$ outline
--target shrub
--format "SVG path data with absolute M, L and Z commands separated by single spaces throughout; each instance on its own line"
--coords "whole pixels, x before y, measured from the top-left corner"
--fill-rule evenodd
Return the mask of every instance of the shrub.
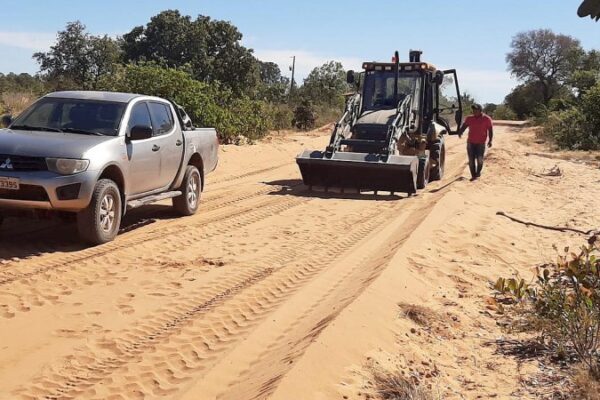
M 581 96 L 581 100 L 577 104 L 562 111 L 558 111 L 549 113 L 543 127 L 543 134 L 553 139 L 559 147 L 577 150 L 587 150 L 600 149 L 600 106 L 600 82 Z
M 588 369 L 593 377 L 600 380 L 600 248 L 597 237 L 593 236 L 589 241 L 589 245 L 582 247 L 579 253 L 568 253 L 569 249 L 565 248 L 565 255 L 560 257 L 557 263 L 544 265 L 537 269 L 536 280 L 530 285 L 522 279 L 499 279 L 494 287 L 498 292 L 508 296 L 517 304 L 518 315 L 524 317 L 521 324 L 517 324 L 521 329 L 538 332 L 540 340 L 555 350 L 557 355 L 561 356 L 570 351 L 575 353 Z
M 287 104 L 276 105 L 270 104 L 270 111 L 272 123 L 272 129 L 279 131 L 281 130 L 290 129 L 292 126 L 292 122 L 294 118 L 294 115 L 291 109 Z
M 543 135 L 552 139 L 560 148 L 564 148 L 576 150 L 588 150 L 600 148 L 600 137 L 594 131 L 599 128 L 590 125 L 588 119 L 579 108 L 573 107 L 568 110 L 550 113 L 549 114 L 543 126 Z
M 312 103 L 308 100 L 302 100 L 300 104 L 295 108 L 294 113 L 293 125 L 297 128 L 303 130 L 309 130 L 315 127 L 316 115 L 315 109 Z
M 101 90 L 106 90 L 136 93 L 157 96 L 174 101 L 185 108 L 187 112 L 197 126 L 215 127 L 223 143 L 233 143 L 240 134 L 251 140 L 257 139 L 265 135 L 271 127 L 271 118 L 266 102 L 253 100 L 246 97 L 239 97 L 233 96 L 230 90 L 221 87 L 215 83 L 210 84 L 194 80 L 189 72 L 179 69 L 165 68 L 153 63 L 129 64 L 121 68 L 109 79 L 103 79 L 99 84 Z
M 507 106 L 502 104 L 497 106 L 493 113 L 493 118 L 499 120 L 516 120 L 518 119 L 516 113 L 511 109 Z

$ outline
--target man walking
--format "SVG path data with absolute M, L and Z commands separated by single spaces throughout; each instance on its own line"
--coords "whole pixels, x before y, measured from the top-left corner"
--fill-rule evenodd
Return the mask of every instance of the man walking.
M 473 114 L 466 118 L 458 133 L 459 139 L 467 128 L 469 128 L 467 143 L 467 151 L 469 162 L 469 166 L 472 178 L 472 181 L 479 178 L 482 170 L 485 150 L 485 145 L 489 135 L 488 147 L 492 147 L 493 131 L 493 123 L 491 118 L 482 112 L 482 106 L 479 104 L 473 104 L 471 107 Z

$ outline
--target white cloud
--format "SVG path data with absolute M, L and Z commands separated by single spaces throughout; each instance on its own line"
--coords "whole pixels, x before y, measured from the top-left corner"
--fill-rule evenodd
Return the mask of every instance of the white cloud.
M 37 51 L 49 50 L 49 48 L 54 42 L 56 38 L 56 34 L 52 33 L 34 32 L 12 32 L 0 31 L 0 45 L 3 45 L 20 48 Z

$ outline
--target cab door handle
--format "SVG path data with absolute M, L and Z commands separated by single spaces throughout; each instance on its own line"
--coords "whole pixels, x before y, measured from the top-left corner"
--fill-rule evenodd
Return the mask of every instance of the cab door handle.
M 160 150 L 160 146 L 159 146 L 155 144 L 154 146 L 153 144 L 152 151 L 156 152 L 156 151 Z
M 182 141 L 178 139 L 175 143 L 177 147 L 178 146 L 180 146 L 184 143 Z

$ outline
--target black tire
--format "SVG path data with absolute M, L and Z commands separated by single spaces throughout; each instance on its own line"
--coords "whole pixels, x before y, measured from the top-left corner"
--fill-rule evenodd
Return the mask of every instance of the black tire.
M 122 210 L 122 203 L 119 189 L 113 181 L 108 179 L 101 179 L 95 185 L 91 201 L 87 208 L 81 211 L 77 215 L 77 224 L 80 237 L 86 242 L 93 245 L 98 245 L 112 241 L 117 236 L 121 222 Z
M 430 182 L 436 181 L 442 179 L 444 174 L 445 160 L 445 144 L 442 142 L 433 144 L 431 151 L 431 157 L 436 165 L 431 168 L 429 179 Z
M 430 157 L 425 157 L 423 158 L 419 158 L 419 164 L 417 176 L 417 189 L 424 189 L 429 182 L 430 172 Z
M 194 215 L 199 206 L 202 186 L 202 176 L 196 167 L 192 165 L 188 165 L 181 185 L 179 189 L 182 193 L 182 195 L 172 199 L 174 209 L 180 214 L 184 216 Z

